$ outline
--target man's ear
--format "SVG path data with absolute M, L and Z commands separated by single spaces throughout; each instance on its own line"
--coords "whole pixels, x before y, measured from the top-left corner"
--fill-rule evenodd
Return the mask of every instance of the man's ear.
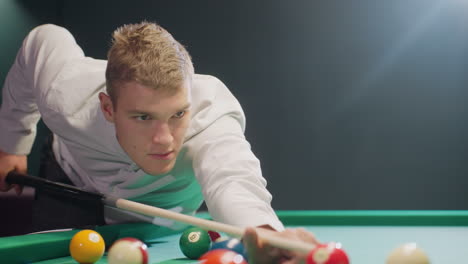
M 106 94 L 102 92 L 99 93 L 100 106 L 101 110 L 103 113 L 106 120 L 112 123 L 114 123 L 114 110 L 113 103 L 110 97 Z

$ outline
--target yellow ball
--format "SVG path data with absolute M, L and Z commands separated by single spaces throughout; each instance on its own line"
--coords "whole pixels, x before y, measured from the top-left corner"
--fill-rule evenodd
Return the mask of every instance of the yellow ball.
M 69 248 L 71 256 L 79 263 L 82 264 L 96 263 L 103 255 L 105 250 L 105 242 L 100 234 L 93 230 L 82 230 L 74 235 L 70 242 Z

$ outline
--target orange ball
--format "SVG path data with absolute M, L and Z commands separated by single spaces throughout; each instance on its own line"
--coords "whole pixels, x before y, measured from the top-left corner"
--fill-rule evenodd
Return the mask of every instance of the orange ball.
M 74 235 L 70 242 L 69 249 L 71 255 L 78 263 L 83 264 L 89 264 L 97 262 L 103 255 L 105 250 L 105 244 L 104 240 L 100 234 L 93 230 L 86 230 L 88 229 L 80 231 Z

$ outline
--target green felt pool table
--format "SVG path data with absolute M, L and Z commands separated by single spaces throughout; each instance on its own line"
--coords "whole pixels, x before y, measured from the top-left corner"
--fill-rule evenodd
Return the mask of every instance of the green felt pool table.
M 371 264 L 384 263 L 387 256 L 394 248 L 407 242 L 416 242 L 427 254 L 432 264 L 463 263 L 468 263 L 468 211 L 278 211 L 277 214 L 287 227 L 304 227 L 313 232 L 322 241 L 331 241 L 340 242 L 350 257 L 351 263 L 360 264 Z M 27 263 L 58 264 L 75 263 L 68 253 L 68 245 L 71 238 L 78 230 L 65 231 L 0 238 L 0 263 Z M 146 224 L 128 224 L 101 227 L 97 229 L 103 236 L 108 244 L 120 237 L 132 236 L 144 239 L 149 247 L 150 263 L 196 263 L 196 261 L 186 259 L 181 252 L 178 245 L 180 233 Z M 98 263 L 107 263 L 105 255 Z M 199 214 L 200 217 L 207 218 L 208 214 Z

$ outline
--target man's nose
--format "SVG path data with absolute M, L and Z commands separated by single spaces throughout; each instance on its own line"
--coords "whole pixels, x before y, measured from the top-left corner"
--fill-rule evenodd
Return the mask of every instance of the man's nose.
M 171 130 L 168 123 L 164 122 L 157 122 L 154 127 L 152 138 L 154 144 L 166 145 L 171 143 L 173 139 L 172 135 Z

